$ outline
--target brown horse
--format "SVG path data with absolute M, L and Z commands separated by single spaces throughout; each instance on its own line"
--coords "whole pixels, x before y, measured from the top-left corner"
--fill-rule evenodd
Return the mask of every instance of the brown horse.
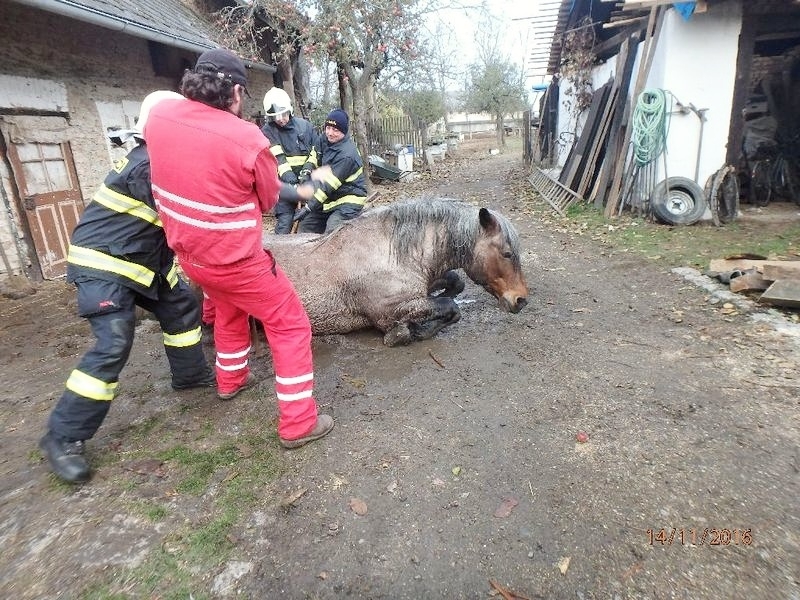
M 431 338 L 444 327 L 459 321 L 460 312 L 454 298 L 465 286 L 455 269 L 462 269 L 470 279 L 496 297 L 502 310 L 517 313 L 527 304 L 527 285 L 521 269 L 518 235 L 509 221 L 497 212 L 450 199 L 419 199 L 372 208 L 328 234 L 264 235 L 264 247 L 270 250 L 293 283 L 306 308 L 315 334 L 343 333 L 373 327 L 383 332 L 385 345 L 393 346 Z

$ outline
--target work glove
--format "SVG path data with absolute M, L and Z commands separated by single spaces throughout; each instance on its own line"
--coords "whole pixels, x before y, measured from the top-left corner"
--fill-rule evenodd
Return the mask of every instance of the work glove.
M 307 205 L 304 206 L 294 211 L 293 222 L 298 222 L 305 218 L 311 211 Z
M 321 211 L 323 206 L 321 202 L 314 198 L 308 200 L 306 205 L 296 210 L 292 221 L 297 221 L 301 220 L 307 216 L 311 211 Z
M 302 169 L 299 174 L 298 179 L 298 183 L 302 184 L 303 183 L 307 182 L 310 178 L 311 174 L 311 170 L 307 169 Z

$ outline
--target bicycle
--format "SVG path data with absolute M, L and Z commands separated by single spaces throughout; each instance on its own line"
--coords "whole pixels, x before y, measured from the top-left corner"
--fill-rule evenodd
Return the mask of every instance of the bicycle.
M 791 200 L 800 206 L 800 178 L 798 178 L 796 165 L 782 153 L 778 153 L 773 157 L 768 157 L 753 161 L 750 171 L 749 202 L 760 207 L 766 207 L 774 197 L 779 197 L 785 200 Z

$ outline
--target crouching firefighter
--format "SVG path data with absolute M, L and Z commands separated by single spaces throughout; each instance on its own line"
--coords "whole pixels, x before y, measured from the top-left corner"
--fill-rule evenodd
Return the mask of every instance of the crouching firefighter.
M 137 144 L 124 158 L 117 162 L 83 213 L 73 232 L 68 254 L 67 280 L 77 286 L 78 314 L 88 320 L 96 339 L 94 347 L 85 354 L 67 379 L 64 391 L 49 417 L 48 430 L 39 443 L 57 477 L 69 482 L 81 482 L 89 479 L 91 471 L 84 454 L 84 442 L 93 437 L 103 421 L 118 390 L 118 378 L 129 357 L 133 343 L 137 305 L 152 312 L 159 322 L 163 333 L 163 343 L 172 374 L 171 384 L 174 390 L 215 386 L 215 379 L 202 350 L 199 305 L 194 294 L 176 272 L 173 252 L 168 248 L 151 190 L 149 156 L 141 133 L 152 105 L 166 98 L 183 98 L 175 92 L 156 91 L 143 100 L 136 128 L 122 136 L 132 138 Z

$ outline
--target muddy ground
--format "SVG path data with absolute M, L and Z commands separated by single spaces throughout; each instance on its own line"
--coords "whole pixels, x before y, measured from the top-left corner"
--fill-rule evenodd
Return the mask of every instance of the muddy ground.
M 91 483 L 73 488 L 56 482 L 35 445 L 66 376 L 90 341 L 87 325 L 74 316 L 74 291 L 64 283 L 47 283 L 23 299 L 0 298 L 2 452 L 0 464 L 0 598 L 275 598 L 476 599 L 489 598 L 604 599 L 683 598 L 800 599 L 800 338 L 790 320 L 756 311 L 725 309 L 705 290 L 655 260 L 609 249 L 554 223 L 551 210 L 520 184 L 522 165 L 518 150 L 491 156 L 486 145 L 465 143 L 430 175 L 413 183 L 381 186 L 381 202 L 426 190 L 501 209 L 518 227 L 531 295 L 528 307 L 517 315 L 501 313 L 490 295 L 470 283 L 461 298 L 462 320 L 432 340 L 408 347 L 385 348 L 377 332 L 314 339 L 317 398 L 338 423 L 330 436 L 297 451 L 282 451 L 277 443 L 269 358 L 262 354 L 251 362 L 264 384 L 226 404 L 211 392 L 172 392 L 157 325 L 147 319 L 139 326 L 133 355 L 122 376 L 122 390 L 98 435 L 89 444 L 89 455 L 97 471 Z M 188 485 L 186 454 L 218 458 L 195 486 Z M 587 443 L 575 440 L 579 430 L 588 433 Z

